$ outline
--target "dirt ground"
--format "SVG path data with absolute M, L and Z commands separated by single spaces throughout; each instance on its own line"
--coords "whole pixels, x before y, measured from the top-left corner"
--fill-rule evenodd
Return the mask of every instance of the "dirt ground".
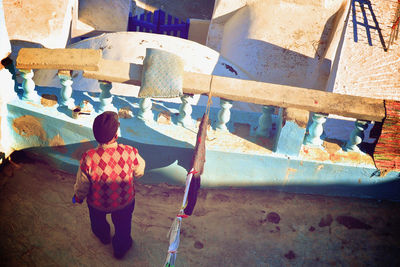
M 176 266 L 400 266 L 400 203 L 373 200 L 342 198 L 237 189 L 206 189 L 202 188 L 193 216 L 183 219 L 180 245 Z M 4 166 L 0 173 L 0 266 L 162 266 L 166 257 L 168 246 L 167 232 L 182 200 L 184 188 L 165 184 L 146 185 L 137 180 L 136 206 L 132 219 L 134 246 L 121 261 L 113 258 L 111 245 L 104 245 L 91 233 L 87 205 L 71 204 L 71 198 L 73 193 L 74 175 L 62 172 L 43 162 L 35 161 L 22 153 Z

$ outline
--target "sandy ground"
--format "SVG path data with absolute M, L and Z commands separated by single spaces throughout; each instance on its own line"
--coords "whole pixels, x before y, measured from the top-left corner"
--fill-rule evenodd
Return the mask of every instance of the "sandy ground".
M 400 224 L 399 203 L 381 201 L 292 194 L 268 191 L 257 191 L 240 189 L 201 189 L 197 205 L 192 216 L 183 220 L 181 240 L 176 266 L 400 266 Z M 170 186 L 165 184 L 147 185 L 137 182 L 136 207 L 132 219 L 134 244 L 123 260 L 114 260 L 111 245 L 102 245 L 90 231 L 87 205 L 72 205 L 71 200 L 75 176 L 55 169 L 43 162 L 35 161 L 23 155 L 13 157 L 13 163 L 6 163 L 0 174 L 0 236 L 0 266 L 163 266 L 168 246 L 167 232 L 183 198 L 183 187 Z

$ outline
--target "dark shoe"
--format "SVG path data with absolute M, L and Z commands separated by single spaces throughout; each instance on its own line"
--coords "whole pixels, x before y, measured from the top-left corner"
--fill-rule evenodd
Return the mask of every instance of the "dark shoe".
M 101 237 L 95 234 L 94 234 L 101 242 L 102 244 L 107 245 L 111 243 L 111 237 L 109 236 L 105 237 Z
M 117 259 L 122 259 L 132 246 L 132 239 L 130 239 L 128 246 L 126 248 L 122 250 L 115 250 L 115 247 L 114 250 L 114 257 Z
M 111 243 L 111 237 L 109 236 L 106 238 L 99 238 L 100 241 L 105 245 L 107 245 Z

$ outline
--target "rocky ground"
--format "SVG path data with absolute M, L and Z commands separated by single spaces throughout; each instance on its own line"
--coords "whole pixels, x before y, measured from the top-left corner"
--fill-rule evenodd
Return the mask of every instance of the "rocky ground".
M 176 266 L 400 266 L 400 261 L 400 203 L 374 200 L 343 198 L 238 189 L 204 189 L 200 190 L 198 202 L 193 215 L 183 220 L 180 245 Z M 168 248 L 167 232 L 183 198 L 183 188 L 164 184 L 147 185 L 137 181 L 136 205 L 132 220 L 134 244 L 123 260 L 113 259 L 111 245 L 102 245 L 91 232 L 86 204 L 79 205 L 71 203 L 75 176 L 53 168 L 46 163 L 31 159 L 20 153 L 3 167 L 0 174 L 0 261 L 2 266 L 163 266 Z

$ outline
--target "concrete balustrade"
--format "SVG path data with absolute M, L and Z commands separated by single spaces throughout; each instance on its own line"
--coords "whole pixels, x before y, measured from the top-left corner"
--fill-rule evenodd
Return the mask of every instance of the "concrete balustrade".
M 220 106 L 221 108 L 218 114 L 218 121 L 216 127 L 218 130 L 227 131 L 228 131 L 227 125 L 226 124 L 230 121 L 231 115 L 231 111 L 229 110 L 233 107 L 232 106 L 233 101 L 225 99 L 220 98 Z
M 357 118 L 355 129 L 343 150 L 348 151 L 358 151 L 358 146 L 362 141 L 364 131 L 367 126 L 366 120 L 382 121 L 385 116 L 385 111 L 383 100 L 370 98 L 336 94 L 332 93 L 289 86 L 196 73 L 184 72 L 182 103 L 179 108 L 177 123 L 185 127 L 193 127 L 191 95 L 196 94 L 208 94 L 211 90 L 214 97 L 220 97 L 220 109 L 217 116 L 216 129 L 223 131 L 228 131 L 227 125 L 231 118 L 231 110 L 233 101 L 248 102 L 263 105 L 262 113 L 258 121 L 256 135 L 271 138 L 272 115 L 274 111 L 274 106 L 285 108 L 285 122 L 277 130 L 276 142 L 273 150 L 277 153 L 297 156 L 302 144 L 320 146 L 322 143 L 321 136 L 326 118 L 328 114 Z M 118 111 L 112 104 L 113 96 L 111 92 L 113 82 L 140 85 L 141 81 L 142 65 L 102 59 L 101 51 L 86 49 L 61 49 L 55 50 L 27 49 L 23 48 L 18 56 L 17 61 L 17 66 L 23 67 L 21 71 L 23 79 L 24 100 L 34 100 L 37 96 L 31 68 L 45 68 L 68 69 L 58 73 L 62 87 L 60 105 L 73 109 L 71 70 L 83 70 L 83 77 L 98 80 L 101 91 L 99 113 L 108 110 Z M 154 122 L 154 115 L 152 109 L 153 104 L 151 98 L 142 98 L 139 103 L 139 109 L 137 117 L 145 122 Z M 304 117 L 308 117 L 309 111 L 314 112 L 306 137 Z M 79 57 L 66 57 L 71 53 Z M 246 93 L 241 89 L 246 87 Z M 60 58 L 65 60 L 65 65 Z
M 21 69 L 19 70 L 23 79 L 22 86 L 23 90 L 23 94 L 22 99 L 28 101 L 34 101 L 38 99 L 38 96 L 35 90 L 35 83 L 33 80 L 33 78 L 34 74 L 32 69 Z
M 355 122 L 355 126 L 351 134 L 349 139 L 343 149 L 345 151 L 351 151 L 360 152 L 360 149 L 358 145 L 361 144 L 364 138 L 364 131 L 366 130 L 368 126 L 368 122 L 366 121 L 356 120 Z
M 107 81 L 99 81 L 99 85 L 101 90 L 100 98 L 99 96 L 100 101 L 100 105 L 99 112 L 110 111 L 117 111 L 117 110 L 112 104 L 113 97 L 110 91 L 111 91 L 112 87 L 112 83 Z
M 192 101 L 194 96 L 193 95 L 185 94 L 181 97 L 182 104 L 181 104 L 179 109 L 178 124 L 188 128 L 193 127 L 193 122 L 191 117 L 192 111 L 192 105 L 191 101 Z
M 140 109 L 138 114 L 138 118 L 143 121 L 146 122 L 151 122 L 153 121 L 152 102 L 151 98 L 142 98 L 139 103 L 139 107 Z
M 259 124 L 256 133 L 258 136 L 271 137 L 272 123 L 272 116 L 275 110 L 275 107 L 269 106 L 263 106 L 262 113 L 262 114 L 259 119 Z
M 309 127 L 308 132 L 308 133 L 305 138 L 304 143 L 304 144 L 308 145 L 321 146 L 323 143 L 323 139 L 322 141 L 321 136 L 323 132 L 323 124 L 326 122 L 327 114 L 323 114 L 315 113 L 312 116 L 312 122 Z
M 60 80 L 61 86 L 62 84 L 61 93 L 61 98 L 58 105 L 63 106 L 69 108 L 69 109 L 73 109 L 75 105 L 73 99 L 71 98 L 73 89 L 72 88 L 73 81 L 72 78 L 72 71 L 64 70 L 59 70 L 58 72 L 58 76 Z

